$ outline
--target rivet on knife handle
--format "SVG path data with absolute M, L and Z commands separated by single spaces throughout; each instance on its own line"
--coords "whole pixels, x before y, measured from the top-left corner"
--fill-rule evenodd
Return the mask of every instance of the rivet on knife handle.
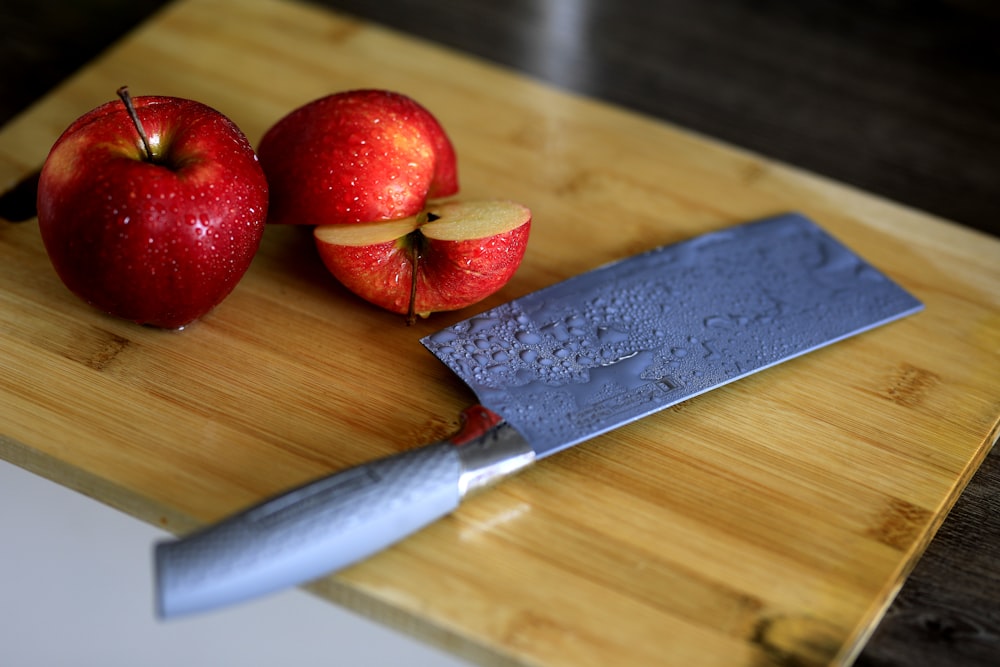
M 532 462 L 534 450 L 508 425 L 487 409 L 477 406 L 466 411 L 463 431 L 450 439 L 342 471 L 269 500 L 189 536 L 155 545 L 157 611 L 162 618 L 209 610 L 299 584 L 340 569 L 376 553 L 453 511 L 465 494 L 508 475 Z

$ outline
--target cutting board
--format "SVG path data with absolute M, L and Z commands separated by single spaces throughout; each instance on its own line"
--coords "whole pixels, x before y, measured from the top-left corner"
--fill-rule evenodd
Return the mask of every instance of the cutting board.
M 317 594 L 485 665 L 739 665 L 848 663 L 997 435 L 1000 406 L 1000 241 L 647 118 L 558 90 L 452 51 L 317 8 L 267 0 L 184 0 L 168 7 L 0 131 L 0 188 L 9 187 L 41 164 L 52 142 L 71 121 L 128 84 L 133 94 L 167 94 L 200 99 L 229 115 L 256 144 L 269 126 L 298 105 L 336 90 L 383 87 L 410 94 L 437 115 L 457 145 L 463 197 L 513 198 L 533 208 L 535 222 L 526 257 L 514 279 L 498 294 L 466 312 L 434 315 L 412 326 L 347 294 L 323 269 L 306 229 L 268 227 L 261 251 L 235 293 L 204 319 L 179 332 L 138 327 L 94 312 L 64 289 L 45 257 L 36 222 L 0 223 L 0 456 L 138 517 L 181 534 L 311 478 L 449 435 L 472 394 L 417 343 L 419 338 L 471 314 L 619 257 L 766 215 L 795 210 L 805 213 L 924 301 L 924 312 L 722 388 L 545 460 L 407 541 L 359 565 L 308 585 Z

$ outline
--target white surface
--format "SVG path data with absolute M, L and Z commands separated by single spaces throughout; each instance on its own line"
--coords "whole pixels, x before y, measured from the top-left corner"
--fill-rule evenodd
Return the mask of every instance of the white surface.
M 74 667 L 266 665 L 320 665 L 436 667 L 465 667 L 469 664 L 296 589 L 224 611 L 164 623 L 156 620 L 153 612 L 151 546 L 167 533 L 0 460 L 0 657 L 0 665 L 15 667 L 50 667 L 70 664 Z

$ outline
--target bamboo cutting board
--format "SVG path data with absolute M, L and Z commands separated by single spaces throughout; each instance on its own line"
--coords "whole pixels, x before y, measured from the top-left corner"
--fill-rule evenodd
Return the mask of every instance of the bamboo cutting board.
M 167 9 L 0 131 L 0 187 L 7 188 L 40 165 L 53 141 L 69 123 L 128 83 L 133 93 L 196 98 L 228 114 L 256 144 L 266 129 L 288 111 L 327 92 L 377 86 L 410 94 L 437 115 L 456 143 L 463 196 L 513 198 L 533 208 L 535 222 L 526 258 L 514 280 L 483 309 L 616 258 L 744 221 L 790 210 L 806 213 L 925 302 L 924 312 L 704 395 L 544 461 L 389 551 L 310 586 L 310 590 L 480 663 L 561 666 L 826 664 L 848 662 L 995 438 L 1000 410 L 1000 242 L 638 115 L 561 92 L 450 51 L 318 9 L 270 0 L 183 0 Z M 447 436 L 473 396 L 418 344 L 419 338 L 476 311 L 433 316 L 414 325 L 365 305 L 334 283 L 317 258 L 307 229 L 268 228 L 262 249 L 239 288 L 209 316 L 179 333 L 142 328 L 103 316 L 72 297 L 51 270 L 33 222 L 0 225 L 0 456 L 141 518 L 182 533 L 310 478 Z

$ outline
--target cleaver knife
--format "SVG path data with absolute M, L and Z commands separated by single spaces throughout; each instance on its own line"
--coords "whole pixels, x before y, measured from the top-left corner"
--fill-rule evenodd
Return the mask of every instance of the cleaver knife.
M 464 411 L 461 431 L 449 439 L 333 474 L 271 499 L 185 537 L 155 545 L 157 613 L 164 618 L 212 609 L 309 581 L 370 556 L 456 509 L 463 497 L 553 453 L 750 374 L 921 310 L 920 302 L 809 219 L 795 212 L 729 228 L 620 260 L 504 304 L 420 340 L 470 387 L 480 403 Z

